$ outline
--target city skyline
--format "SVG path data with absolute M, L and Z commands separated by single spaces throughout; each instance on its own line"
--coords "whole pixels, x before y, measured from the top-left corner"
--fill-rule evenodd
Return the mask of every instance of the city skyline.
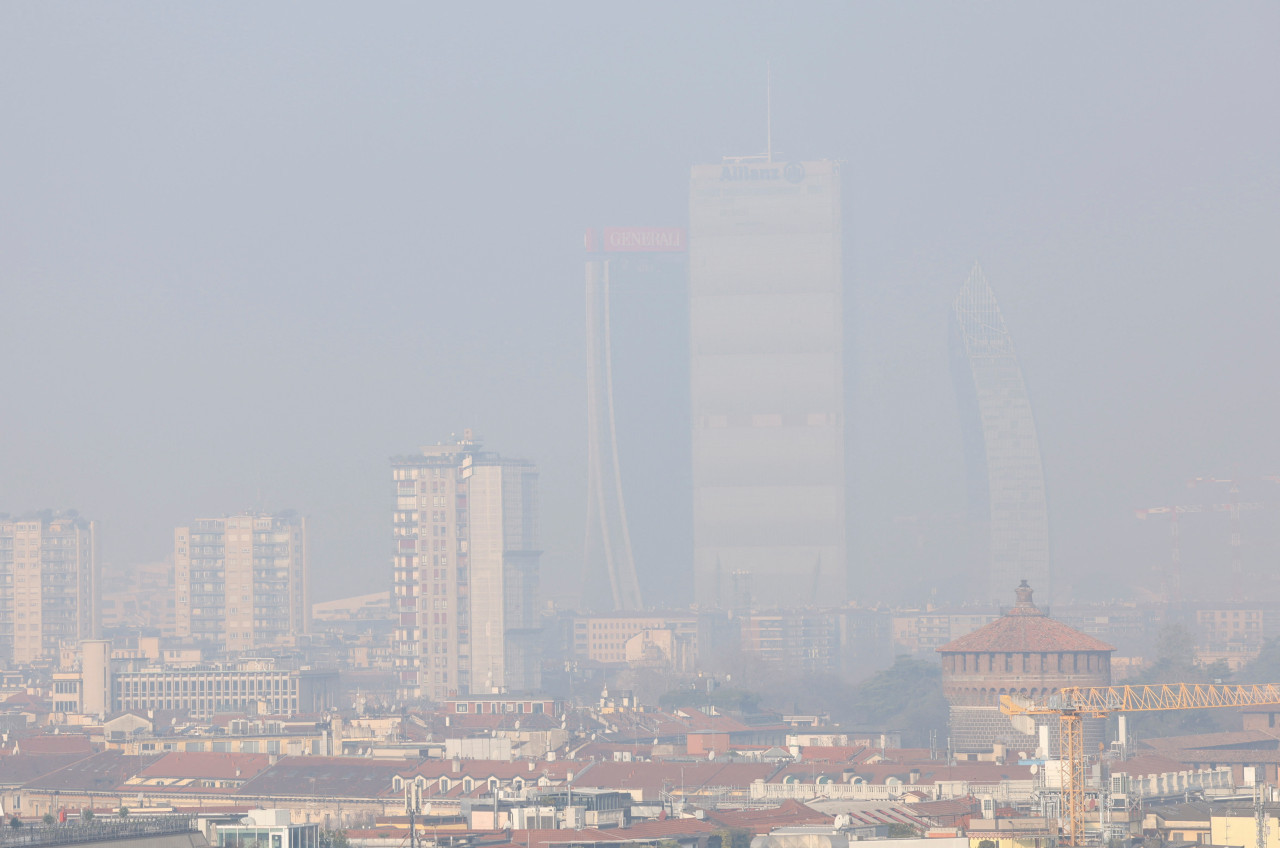
M 5 0 L 0 13 L 0 766 L 5 844 L 29 847 L 142 843 L 200 848 L 772 848 L 928 845 L 932 848 L 1240 847 L 1280 831 L 1280 543 L 1280 258 L 1273 247 L 1280 224 L 1280 4 L 1265 0 L 927 4 L 718 0 L 622 4 L 186 3 Z
M 359 593 L 362 572 L 383 565 L 385 457 L 465 425 L 541 467 L 544 586 L 563 602 L 577 592 L 585 539 L 584 368 L 580 233 L 589 222 L 685 225 L 689 165 L 766 149 L 766 75 L 771 67 L 773 147 L 777 160 L 839 159 L 846 183 L 843 198 L 850 556 L 867 597 L 962 597 L 966 588 L 946 566 L 966 496 L 944 331 L 955 285 L 977 258 L 995 282 L 1036 410 L 1060 598 L 1137 596 L 1169 559 L 1167 526 L 1134 522 L 1134 509 L 1187 502 L 1187 478 L 1273 475 L 1280 466 L 1268 364 L 1280 358 L 1270 236 L 1280 219 L 1270 103 L 1279 73 L 1268 40 L 1278 11 L 1261 2 L 1216 9 L 1174 4 L 1155 27 L 1141 8 L 947 8 L 923 17 L 906 9 L 819 4 L 807 15 L 715 4 L 674 15 L 589 17 L 619 39 L 597 39 L 520 9 L 495 30 L 463 9 L 324 10 L 301 21 L 279 9 L 147 9 L 128 3 L 74 16 L 52 6 L 19 4 L 1 13 L 0 98 L 16 127 L 0 200 L 0 290 L 12 322 L 0 342 L 8 370 L 0 451 L 0 512 L 73 507 L 97 521 L 103 558 L 121 568 L 166 558 L 173 528 L 194 517 L 293 508 L 308 517 L 316 599 Z M 1185 592 L 1214 591 L 1207 574 L 1230 561 L 1226 525 L 1208 517 L 1185 525 Z M 1280 556 L 1272 512 L 1243 516 L 1245 571 L 1262 572 Z M 1261 485 L 1245 499 L 1275 500 Z

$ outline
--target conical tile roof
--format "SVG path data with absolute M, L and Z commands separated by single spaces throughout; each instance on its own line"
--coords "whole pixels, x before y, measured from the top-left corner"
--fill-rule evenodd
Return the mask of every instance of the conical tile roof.
M 1096 638 L 1049 617 L 1032 602 L 1033 589 L 1024 580 L 1016 591 L 1018 603 L 1001 617 L 936 649 L 940 653 L 980 653 L 997 652 L 1004 653 L 1111 652 L 1116 648 Z

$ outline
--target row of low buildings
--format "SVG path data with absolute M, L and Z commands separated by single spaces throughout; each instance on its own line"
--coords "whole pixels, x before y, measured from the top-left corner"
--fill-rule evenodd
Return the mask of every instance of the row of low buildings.
M 393 461 L 392 563 L 389 592 L 379 601 L 329 611 L 324 634 L 313 639 L 305 520 L 295 515 L 245 514 L 198 520 L 175 529 L 172 583 L 161 583 L 155 569 L 140 570 L 152 592 L 169 592 L 173 605 L 140 601 L 143 592 L 106 591 L 97 567 L 96 525 L 76 515 L 40 515 L 0 522 L 0 660 L 10 667 L 58 661 L 65 648 L 102 634 L 102 602 L 110 596 L 116 633 L 155 632 L 212 660 L 231 661 L 257 653 L 296 649 L 302 665 L 355 665 L 394 674 L 392 697 L 401 701 L 450 698 L 472 693 L 533 692 L 541 688 L 544 662 L 573 662 L 692 675 L 728 655 L 801 673 L 868 675 L 904 652 L 927 656 L 1001 619 L 1000 611 L 972 608 L 895 611 L 847 606 L 773 610 L 634 612 L 601 615 L 549 614 L 538 607 L 538 470 L 528 462 L 488 453 L 469 434 Z M 1100 643 L 1112 638 L 1129 648 L 1106 662 L 1122 673 L 1150 648 L 1141 641 L 1169 621 L 1184 621 L 1202 640 L 1202 656 L 1240 665 L 1280 630 L 1280 613 L 1264 605 L 1203 606 L 1182 608 L 1124 606 L 1059 608 L 1059 620 Z M 341 633 L 344 623 L 372 624 L 371 616 L 383 616 L 383 629 L 360 638 Z M 160 625 L 141 619 L 144 610 L 166 616 Z M 211 695 L 197 708 L 214 711 L 220 701 Z
M 127 748 L 111 738 L 113 721 L 80 734 L 14 736 L 0 744 L 0 800 L 8 813 L 32 819 L 88 809 L 106 814 L 126 806 L 136 813 L 224 814 L 262 808 L 283 810 L 277 824 L 315 824 L 327 829 L 348 829 L 352 835 L 394 832 L 405 836 L 405 810 L 411 801 L 423 827 L 473 839 L 504 830 L 575 830 L 613 831 L 613 840 L 593 834 L 586 841 L 637 841 L 646 822 L 687 819 L 767 835 L 782 827 L 866 828 L 860 838 L 915 835 L 1002 837 L 1009 848 L 1045 848 L 1056 841 L 1057 825 L 1045 817 L 1043 799 L 1053 780 L 1030 765 L 1006 760 L 956 764 L 921 750 L 864 746 L 733 746 L 713 759 L 646 751 L 641 759 L 623 757 L 605 741 L 585 748 L 571 739 L 540 757 L 500 760 L 460 757 L 335 756 L 333 747 L 293 753 L 197 748 L 153 752 Z M 1172 807 L 1190 794 L 1227 801 L 1241 797 L 1242 786 L 1229 767 L 1191 768 L 1174 759 L 1146 756 L 1110 764 L 1109 816 L 1091 809 L 1092 829 L 1109 828 L 1112 837 L 1192 831 L 1191 818 Z M 275 728 L 276 735 L 321 736 L 323 729 Z M 228 738 L 248 735 L 243 728 L 232 728 Z M 1254 845 L 1249 842 L 1215 840 L 1214 844 Z M 1224 808 L 1223 817 L 1239 817 L 1240 811 Z M 694 722 L 695 726 L 716 718 L 708 714 Z
M 574 662 L 691 674 L 730 654 L 792 671 L 866 676 L 904 653 L 933 657 L 938 649 L 1001 618 L 997 609 L 890 610 L 849 607 L 599 614 L 549 613 L 536 605 L 539 572 L 537 470 L 532 464 L 489 453 L 468 433 L 461 440 L 393 460 L 392 565 L 389 590 L 352 606 L 326 605 L 322 633 L 315 633 L 308 584 L 306 524 L 298 515 L 242 514 L 196 521 L 175 530 L 172 566 L 140 569 L 136 588 L 107 587 L 98 572 L 97 526 L 80 516 L 45 514 L 0 522 L 0 661 L 8 668 L 55 662 L 67 647 L 101 635 L 108 620 L 114 634 L 151 632 L 211 659 L 233 660 L 256 652 L 294 650 L 317 663 L 339 663 L 389 671 L 396 677 L 392 696 L 400 700 L 441 699 L 471 693 L 539 690 L 545 663 Z M 1109 662 L 1119 677 L 1151 651 L 1150 639 L 1164 622 L 1182 622 L 1199 638 L 1201 658 L 1239 666 L 1256 654 L 1264 640 L 1280 633 L 1280 611 L 1261 604 L 1202 605 L 1179 608 L 1131 605 L 1059 607 L 1056 618 L 1093 638 L 1124 646 Z M 342 632 L 350 623 L 366 627 L 362 637 Z
M 1107 685 L 1113 647 L 1045 614 L 1024 582 L 1004 615 L 940 647 L 944 688 L 951 708 L 951 740 L 946 749 L 903 749 L 889 734 L 855 735 L 812 716 L 728 715 L 712 708 L 657 710 L 620 693 L 589 709 L 574 709 L 560 701 L 508 694 L 439 699 L 435 711 L 351 710 L 337 673 L 275 667 L 272 660 L 241 660 L 236 666 L 162 661 L 157 642 L 122 651 L 101 640 L 84 642 L 76 672 L 60 672 L 53 689 L 65 713 L 43 712 L 57 733 L 37 732 L 32 721 L 18 722 L 0 753 L 0 798 L 25 815 L 52 815 L 61 807 L 211 810 L 240 804 L 286 808 L 292 820 L 353 828 L 385 825 L 409 796 L 422 799 L 438 822 L 472 834 L 506 829 L 625 828 L 635 822 L 688 812 L 799 803 L 828 815 L 846 815 L 877 805 L 970 805 L 968 832 L 996 833 L 1002 819 L 1022 838 L 1053 841 L 1053 795 L 1063 787 L 1052 728 L 1030 730 L 1011 723 L 996 704 L 1007 693 L 1042 701 L 1063 687 Z M 1094 761 L 1085 789 L 1097 801 L 1087 825 L 1108 838 L 1139 835 L 1147 807 L 1193 794 L 1226 799 L 1277 778 L 1280 708 L 1256 708 L 1243 713 L 1241 732 L 1115 745 Z M 30 697 L 5 704 L 10 714 L 30 715 L 39 709 Z M 1087 742 L 1102 742 L 1101 726 L 1086 727 Z M 88 706 L 106 704 L 97 716 Z

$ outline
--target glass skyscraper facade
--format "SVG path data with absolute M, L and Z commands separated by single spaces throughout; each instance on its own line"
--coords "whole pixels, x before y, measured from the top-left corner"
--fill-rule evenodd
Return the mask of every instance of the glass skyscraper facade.
M 684 229 L 666 227 L 611 227 L 588 232 L 586 269 L 588 470 L 587 529 L 583 593 L 586 606 L 594 609 L 637 610 L 649 606 L 689 602 L 684 594 L 691 563 L 688 292 Z

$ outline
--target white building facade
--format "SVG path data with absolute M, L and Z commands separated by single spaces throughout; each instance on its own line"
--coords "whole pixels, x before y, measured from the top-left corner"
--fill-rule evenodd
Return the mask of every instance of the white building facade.
M 536 690 L 539 684 L 536 607 L 539 558 L 538 541 L 537 468 L 531 463 L 487 453 L 468 434 L 460 443 L 425 447 L 421 455 L 394 458 L 395 507 L 393 511 L 393 654 L 401 698 L 437 700 L 466 695 Z
M 698 605 L 721 608 L 842 603 L 847 597 L 846 575 L 841 200 L 839 166 L 831 161 L 775 162 L 765 156 L 693 167 L 690 192 L 689 253 L 695 592 Z

